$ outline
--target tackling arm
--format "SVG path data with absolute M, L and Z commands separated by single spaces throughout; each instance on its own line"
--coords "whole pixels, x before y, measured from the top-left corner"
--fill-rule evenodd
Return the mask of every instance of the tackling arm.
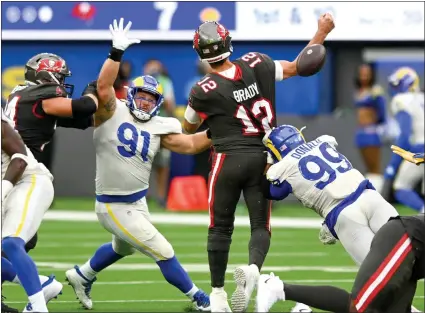
M 2 120 L 1 123 L 1 138 L 2 140 L 1 145 L 2 149 L 11 159 L 5 174 L 2 180 L 2 200 L 3 200 L 20 178 L 27 167 L 27 163 L 26 159 L 27 155 L 27 151 L 25 146 L 20 136 L 7 122 Z
M 178 134 L 173 134 L 163 135 L 161 139 L 161 143 L 163 147 L 174 152 L 184 154 L 196 154 L 202 152 L 206 150 L 211 146 L 211 142 L 209 134 L 209 130 L 192 135 Z
M 313 37 L 307 46 L 315 44 L 323 44 L 327 36 L 332 30 L 335 26 L 334 25 L 333 17 L 328 13 L 322 15 L 319 19 L 318 24 L 318 29 Z M 296 69 L 297 58 L 293 61 L 285 61 L 287 60 L 276 61 L 281 64 L 282 70 L 282 79 L 286 79 L 297 75 L 297 67 Z

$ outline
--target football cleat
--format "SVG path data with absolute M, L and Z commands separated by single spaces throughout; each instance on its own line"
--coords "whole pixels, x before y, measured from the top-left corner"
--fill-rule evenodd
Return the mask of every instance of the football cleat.
M 208 295 L 203 291 L 202 290 L 198 290 L 193 297 L 193 304 L 196 310 L 200 311 L 207 312 L 211 311 L 210 303 L 210 299 Z
M 88 309 L 92 309 L 93 303 L 92 305 L 91 292 L 92 284 L 96 281 L 96 277 L 92 280 L 88 280 L 81 272 L 77 265 L 72 269 L 68 270 L 66 273 L 66 280 L 73 289 L 78 299 L 84 308 Z
M 2 294 L 1 299 L 1 312 L 4 313 L 18 313 L 19 311 L 17 309 L 9 307 L 9 306 L 4 303 L 3 304 L 3 300 L 5 300 L 5 298 Z
M 232 296 L 231 301 L 232 308 L 233 312 L 245 312 L 249 304 L 252 293 L 256 287 L 258 280 L 260 274 L 257 266 L 253 264 L 248 266 L 242 266 L 235 269 L 234 276 L 234 280 L 237 286 L 235 291 Z
M 292 308 L 291 313 L 308 313 L 312 312 L 312 309 L 308 306 L 304 304 L 300 303 L 298 303 Z
M 63 294 L 62 293 L 63 287 L 63 284 L 56 280 L 54 275 L 53 274 L 47 277 L 45 276 L 40 276 L 40 280 L 44 296 L 46 302 L 46 306 L 52 299 L 57 299 L 59 295 Z M 25 310 L 28 312 L 32 311 L 31 305 L 29 302 L 26 306 Z
M 232 312 L 228 303 L 227 297 L 227 293 L 223 290 L 219 290 L 221 291 L 214 291 L 210 294 L 211 312 Z
M 258 287 L 256 301 L 256 308 L 255 312 L 268 312 L 275 303 L 280 300 L 285 300 L 284 287 L 283 282 L 277 277 L 272 272 L 269 276 L 264 274 L 260 276 L 258 283 Z

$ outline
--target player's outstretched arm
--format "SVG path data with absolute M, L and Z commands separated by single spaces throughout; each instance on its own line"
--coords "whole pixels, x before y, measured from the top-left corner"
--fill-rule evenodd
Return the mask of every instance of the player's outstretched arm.
M 2 149 L 11 159 L 5 174 L 2 180 L 2 201 L 12 189 L 22 175 L 25 170 L 27 166 L 27 153 L 26 148 L 21 138 L 18 133 L 14 130 L 8 122 L 1 119 L 1 145 Z
M 308 44 L 308 46 L 315 44 L 323 44 L 327 36 L 335 27 L 333 18 L 331 14 L 327 13 L 321 15 L 318 21 L 318 28 L 314 36 Z M 296 64 L 297 62 L 297 58 L 293 61 L 289 61 L 283 60 L 279 61 L 282 67 L 283 71 L 282 78 L 284 79 L 292 77 L 297 75 L 297 68 Z
M 130 45 L 141 42 L 139 41 L 141 40 L 128 38 L 128 32 L 132 24 L 131 20 L 124 29 L 124 19 L 120 18 L 119 25 L 115 19 L 113 23 L 114 24 L 109 26 L 112 36 L 112 47 L 108 59 L 104 62 L 97 81 L 97 96 L 99 100 L 98 109 L 95 114 L 95 126 L 98 126 L 110 118 L 111 118 L 115 111 L 116 103 L 115 91 L 113 85 L 117 77 L 123 53 Z
M 184 154 L 196 154 L 204 151 L 208 149 L 211 145 L 211 141 L 208 134 L 208 130 L 206 131 L 191 135 L 179 134 L 171 134 L 163 135 L 161 139 L 161 143 L 163 147 L 174 152 Z

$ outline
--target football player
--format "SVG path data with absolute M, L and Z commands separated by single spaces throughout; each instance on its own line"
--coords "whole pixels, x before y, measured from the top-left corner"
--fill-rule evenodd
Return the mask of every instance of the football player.
M 98 273 L 119 260 L 138 251 L 152 258 L 157 264 L 166 280 L 187 296 L 198 310 L 209 311 L 209 296 L 196 287 L 175 256 L 172 246 L 162 234 L 152 225 L 146 199 L 153 159 L 161 146 L 178 153 L 193 154 L 209 148 L 211 144 L 206 131 L 195 135 L 182 135 L 181 123 L 175 118 L 157 116 L 163 100 L 162 87 L 152 76 L 137 77 L 129 88 L 126 102 L 116 99 L 113 84 L 118 73 L 121 59 L 125 49 L 132 44 L 141 42 L 140 40 L 130 39 L 127 34 L 132 22 L 129 22 L 124 29 L 124 22 L 122 18 L 119 23 L 115 20 L 111 29 L 113 44 L 109 57 L 104 63 L 96 84 L 90 84 L 85 92 L 97 95 L 100 103 L 94 117 L 95 127 L 93 138 L 96 151 L 96 203 L 95 208 L 99 222 L 108 231 L 112 234 L 112 242 L 100 246 L 91 259 L 80 267 L 76 266 L 66 272 L 66 277 L 83 306 L 88 309 L 93 308 L 90 291 Z
M 193 38 L 193 46 L 201 60 L 210 64 L 212 71 L 193 86 L 185 113 L 184 129 L 193 134 L 204 120 L 210 129 L 215 152 L 209 182 L 209 205 L 210 221 L 207 246 L 211 277 L 212 294 L 210 294 L 212 311 L 217 312 L 231 311 L 224 288 L 226 271 L 234 226 L 234 214 L 242 191 L 249 211 L 251 230 L 251 238 L 249 244 L 249 258 L 248 265 L 238 267 L 233 274 L 237 287 L 232 296 L 232 311 L 241 312 L 246 310 L 249 300 L 258 280 L 259 273 L 269 249 L 271 232 L 269 220 L 271 207 L 271 202 L 264 197 L 261 191 L 261 180 L 268 161 L 261 140 L 265 132 L 276 124 L 275 103 L 275 83 L 297 75 L 297 61 L 272 60 L 269 56 L 256 52 L 251 52 L 234 61 L 229 59 L 233 51 L 230 33 L 222 24 L 209 21 L 200 25 Z M 334 27 L 333 17 L 329 14 L 324 14 L 319 19 L 317 32 L 309 44 L 322 44 Z
M 414 153 L 424 153 L 424 138 L 425 134 L 424 121 L 424 93 L 419 90 L 419 78 L 416 72 L 412 68 L 404 67 L 395 71 L 389 78 L 390 89 L 394 96 L 391 103 L 391 110 L 397 121 L 400 129 L 400 134 L 396 142 L 397 146 L 405 150 L 408 150 Z M 424 165 L 416 166 L 408 161 L 403 160 L 400 156 L 393 154 L 389 163 L 385 170 L 384 176 L 388 186 L 390 182 L 394 181 L 393 186 L 395 199 L 400 203 L 412 208 L 417 211 L 424 212 L 424 200 L 414 189 L 418 183 L 422 182 L 423 191 L 425 186 L 424 175 Z M 392 188 L 387 188 L 387 192 Z
M 45 213 L 51 205 L 54 194 L 52 181 L 53 177 L 43 164 L 37 162 L 31 152 L 24 144 L 18 133 L 13 128 L 12 123 L 1 110 L 2 184 L 1 188 L 2 206 L 2 250 L 8 258 L 2 257 L 1 267 L 2 271 L 2 281 L 21 283 L 30 301 L 23 312 L 47 312 L 47 302 L 58 295 L 62 289 L 62 284 L 56 281 L 53 277 L 39 276 L 35 263 L 25 250 L 25 245 L 34 235 L 38 229 Z
M 25 65 L 25 84 L 16 86 L 12 91 L 5 106 L 5 113 L 11 120 L 14 128 L 18 131 L 25 144 L 30 150 L 38 162 L 45 163 L 44 149 L 52 139 L 57 127 L 84 129 L 92 125 L 92 116 L 97 108 L 97 99 L 89 95 L 74 99 L 70 99 L 73 93 L 74 86 L 65 83 L 66 78 L 71 76 L 71 72 L 65 60 L 59 56 L 51 53 L 41 53 L 32 57 Z M 25 247 L 27 251 L 35 248 L 37 241 L 37 233 L 27 243 Z
M 411 306 L 417 287 L 417 282 L 425 277 L 425 227 L 424 214 L 416 216 L 401 216 L 392 218 L 376 232 L 369 251 L 356 276 L 351 292 L 332 286 L 311 286 L 286 284 L 273 274 L 260 276 L 256 305 L 256 312 L 268 312 L 275 302 L 282 300 L 300 301 L 318 309 L 329 312 L 383 312 L 394 313 L 421 312 Z
M 358 170 L 354 168 L 346 157 L 336 150 L 337 143 L 334 137 L 326 135 L 321 136 L 314 140 L 307 142 L 299 130 L 292 125 L 282 125 L 268 132 L 262 141 L 275 162 L 268 170 L 264 178 L 264 190 L 268 198 L 281 201 L 291 193 L 305 206 L 312 209 L 324 219 L 324 223 L 320 232 L 320 240 L 326 244 L 334 244 L 337 238 L 356 263 L 360 265 L 367 255 L 373 238 L 377 231 L 393 216 L 398 216 L 397 211 L 377 192 L 373 186 Z

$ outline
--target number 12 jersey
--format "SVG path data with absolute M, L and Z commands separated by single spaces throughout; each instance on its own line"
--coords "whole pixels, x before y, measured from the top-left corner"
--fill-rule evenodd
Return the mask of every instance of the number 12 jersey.
M 216 152 L 229 154 L 236 153 L 262 152 L 265 150 L 262 139 L 266 132 L 276 125 L 275 102 L 275 82 L 282 71 L 280 64 L 276 70 L 277 65 L 271 58 L 264 54 L 251 52 L 234 61 L 235 71 L 234 77 L 230 78 L 218 72 L 209 73 L 200 81 L 193 86 L 189 98 L 189 105 L 207 124 L 211 131 L 212 137 L 212 142 Z

